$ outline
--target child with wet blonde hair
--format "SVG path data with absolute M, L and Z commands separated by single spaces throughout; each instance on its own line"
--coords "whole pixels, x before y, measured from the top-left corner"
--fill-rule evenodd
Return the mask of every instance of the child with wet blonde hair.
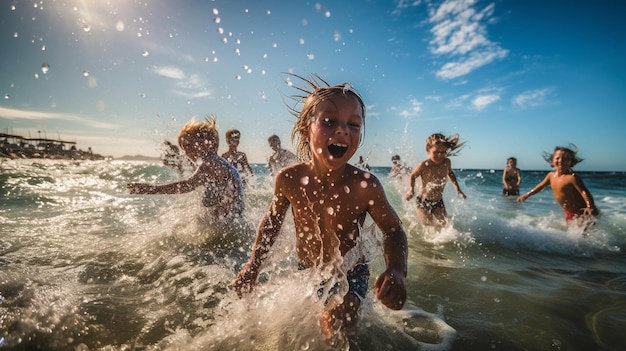
M 243 195 L 242 184 L 237 170 L 227 161 L 217 155 L 219 143 L 219 134 L 217 130 L 215 117 L 209 116 L 202 122 L 198 122 L 193 119 L 186 124 L 179 133 L 178 142 L 180 147 L 188 158 L 197 165 L 196 171 L 187 179 L 167 184 L 155 185 L 144 183 L 129 183 L 127 186 L 131 194 L 174 194 L 187 193 L 201 186 L 206 187 L 202 202 L 211 217 L 222 218 L 233 215 L 240 215 L 243 210 Z
M 544 152 L 543 157 L 555 170 L 547 174 L 543 181 L 526 193 L 517 198 L 517 202 L 523 202 L 529 197 L 537 193 L 549 185 L 552 189 L 555 200 L 564 210 L 567 224 L 574 220 L 578 226 L 588 225 L 592 216 L 598 216 L 599 212 L 595 205 L 594 199 L 582 180 L 572 169 L 577 164 L 583 160 L 577 156 L 577 147 L 572 144 L 568 147 L 556 146 L 552 154 Z
M 414 189 L 416 179 L 421 177 L 421 185 L 419 193 L 416 197 L 417 203 L 417 214 L 423 224 L 435 227 L 438 231 L 447 224 L 447 215 L 445 206 L 442 196 L 448 178 L 453 185 L 458 195 L 465 199 L 465 195 L 461 190 L 451 166 L 450 156 L 457 155 L 466 142 L 459 142 L 459 134 L 448 137 L 440 133 L 436 133 L 429 136 L 426 140 L 426 148 L 429 158 L 423 161 L 411 172 L 409 180 L 409 190 L 404 198 L 408 201 L 415 196 Z
M 325 303 L 320 322 L 322 331 L 331 344 L 335 344 L 347 329 L 356 325 L 359 308 L 368 288 L 369 270 L 366 258 L 355 252 L 366 215 L 370 216 L 384 234 L 383 245 L 386 268 L 373 285 L 375 296 L 390 309 L 401 309 L 406 299 L 405 279 L 407 272 L 407 240 L 400 219 L 386 198 L 382 185 L 375 175 L 347 163 L 357 150 L 361 139 L 365 117 L 365 105 L 360 95 L 348 84 L 331 86 L 318 76 L 308 79 L 298 77 L 308 84 L 310 89 L 298 89 L 306 94 L 295 98 L 302 103 L 302 110 L 290 109 L 297 118 L 292 134 L 293 140 L 297 141 L 297 154 L 303 162 L 280 169 L 275 178 L 274 195 L 267 212 L 261 221 L 249 261 L 241 270 L 232 286 L 239 296 L 252 291 L 263 264 L 279 234 L 290 207 L 295 226 L 296 254 L 300 269 L 313 269 L 321 276 L 326 272 L 317 294 Z M 340 265 L 348 264 L 347 272 L 342 271 Z M 344 296 L 339 297 L 336 291 L 346 291 Z M 345 256 L 357 256 L 351 260 Z

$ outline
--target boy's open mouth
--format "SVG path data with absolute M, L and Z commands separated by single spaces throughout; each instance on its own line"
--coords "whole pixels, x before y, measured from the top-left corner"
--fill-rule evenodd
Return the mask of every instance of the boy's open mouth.
M 347 151 L 347 145 L 341 144 L 332 144 L 328 146 L 328 150 L 331 155 L 335 158 L 341 158 Z

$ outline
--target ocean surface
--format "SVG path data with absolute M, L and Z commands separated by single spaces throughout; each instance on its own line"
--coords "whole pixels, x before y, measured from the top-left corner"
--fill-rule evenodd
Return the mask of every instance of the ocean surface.
M 178 195 L 129 195 L 125 183 L 139 181 L 162 183 L 176 180 L 180 177 L 174 170 L 146 161 L 104 161 L 0 160 L 0 350 L 452 350 L 623 350 L 626 344 L 626 173 L 580 173 L 603 215 L 586 236 L 577 228 L 566 229 L 563 213 L 547 189 L 522 203 L 502 196 L 501 170 L 456 170 L 458 180 L 468 199 L 459 199 L 448 184 L 444 198 L 452 225 L 437 233 L 420 225 L 414 203 L 401 200 L 409 181 L 388 177 L 389 168 L 373 168 L 404 223 L 409 242 L 408 301 L 402 311 L 390 311 L 376 301 L 370 290 L 363 304 L 358 329 L 336 348 L 328 346 L 319 332 L 317 318 L 324 305 L 314 296 L 313 273 L 296 270 L 292 222 L 287 222 L 254 292 L 241 300 L 228 288 L 242 263 L 246 262 L 257 225 L 267 209 L 273 185 L 263 165 L 254 165 L 256 176 L 247 180 L 245 219 L 239 223 L 215 223 L 203 218 L 200 192 Z M 371 286 L 383 267 L 379 233 L 368 220 L 363 231 L 362 249 L 368 253 L 372 273 Z M 522 191 L 527 191 L 544 177 L 547 171 L 523 172 Z

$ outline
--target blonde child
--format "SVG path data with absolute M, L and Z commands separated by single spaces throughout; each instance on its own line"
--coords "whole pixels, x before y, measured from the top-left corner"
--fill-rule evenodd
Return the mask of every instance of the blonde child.
M 162 185 L 155 185 L 144 183 L 129 183 L 127 186 L 131 194 L 177 194 L 189 192 L 202 185 L 206 188 L 202 201 L 210 216 L 221 218 L 231 215 L 238 215 L 242 213 L 244 207 L 242 185 L 238 172 L 229 162 L 217 155 L 219 140 L 219 134 L 216 128 L 215 118 L 207 118 L 205 122 L 197 122 L 193 120 L 187 123 L 179 133 L 178 142 L 185 155 L 191 160 L 198 165 L 195 173 L 187 179 Z
M 248 176 L 254 176 L 252 169 L 249 164 L 247 159 L 247 155 L 243 152 L 237 150 L 238 146 L 239 146 L 241 134 L 239 130 L 235 129 L 228 129 L 225 134 L 229 150 L 220 156 L 228 161 L 236 168 L 240 175 L 245 174 Z
M 514 156 L 507 159 L 507 165 L 503 172 L 502 180 L 503 184 L 503 196 L 519 196 L 519 189 L 522 179 L 521 175 L 521 171 L 517 167 L 517 160 Z
M 584 225 L 591 216 L 598 216 L 599 212 L 595 205 L 593 197 L 581 179 L 572 169 L 577 164 L 583 160 L 575 154 L 578 152 L 566 147 L 557 146 L 552 154 L 544 153 L 544 158 L 555 170 L 547 174 L 543 181 L 526 193 L 517 198 L 517 202 L 523 202 L 529 197 L 537 193 L 549 185 L 552 189 L 555 200 L 564 209 L 567 224 L 575 220 L 579 226 Z M 571 146 L 577 150 L 575 146 Z
M 458 195 L 465 199 L 466 195 L 461 190 L 451 166 L 450 156 L 456 155 L 460 149 L 464 144 L 464 142 L 459 143 L 459 134 L 447 138 L 443 134 L 437 133 L 429 136 L 426 141 L 426 148 L 429 158 L 419 163 L 415 169 L 411 172 L 409 180 L 409 190 L 404 198 L 408 201 L 415 196 L 414 191 L 415 183 L 416 179 L 421 177 L 421 185 L 419 193 L 416 198 L 417 202 L 417 213 L 423 224 L 435 227 L 438 230 L 445 226 L 447 219 L 447 215 L 445 205 L 442 198 L 447 179 L 452 183 Z
M 290 206 L 295 225 L 296 253 L 300 268 L 322 270 L 343 257 L 356 246 L 365 217 L 368 213 L 384 234 L 384 254 L 386 269 L 378 278 L 373 287 L 375 296 L 388 308 L 401 310 L 406 299 L 405 279 L 407 272 L 407 240 L 400 219 L 388 201 L 380 181 L 372 174 L 347 163 L 357 150 L 360 142 L 365 120 L 365 106 L 361 97 L 349 84 L 331 86 L 316 75 L 309 79 L 298 77 L 307 83 L 311 90 L 301 89 L 307 95 L 299 98 L 302 103 L 301 111 L 291 109 L 297 120 L 291 135 L 297 145 L 298 158 L 306 161 L 281 169 L 275 178 L 274 195 L 267 212 L 261 221 L 249 261 L 240 271 L 232 286 L 239 296 L 252 291 L 265 259 L 280 232 Z M 348 284 L 349 291 L 341 299 L 336 296 L 324 297 L 327 302 L 320 321 L 322 331 L 331 344 L 357 322 L 357 314 L 368 287 L 369 269 L 366 262 L 360 260 L 347 274 L 349 280 L 339 284 Z M 336 287 L 322 287 L 333 293 Z

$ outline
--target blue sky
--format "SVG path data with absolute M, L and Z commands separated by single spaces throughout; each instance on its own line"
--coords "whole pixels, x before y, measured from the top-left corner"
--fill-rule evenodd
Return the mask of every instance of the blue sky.
M 186 121 L 215 113 L 221 133 L 235 127 L 243 133 L 240 147 L 253 163 L 264 163 L 270 152 L 266 137 L 279 134 L 285 147 L 292 149 L 290 135 L 294 120 L 284 105 L 296 91 L 286 83 L 288 71 L 302 76 L 314 72 L 333 84 L 349 82 L 360 91 L 368 107 L 364 142 L 355 156 L 367 157 L 371 165 L 388 166 L 392 155 L 397 153 L 412 166 L 425 158 L 424 141 L 431 133 L 459 134 L 468 144 L 452 162 L 454 168 L 503 169 L 507 157 L 516 156 L 521 169 L 550 170 L 540 155 L 558 145 L 576 144 L 584 161 L 575 168 L 581 170 L 626 171 L 626 26 L 626 2 L 618 0 L 560 1 L 395 1 L 353 0 L 321 2 L 297 1 L 149 1 L 42 0 L 36 1 L 3 1 L 0 6 L 0 131 L 34 137 L 38 135 L 78 142 L 76 147 L 115 157 L 139 154 L 158 157 L 163 139 L 173 140 Z M 227 150 L 224 141 L 219 152 Z

